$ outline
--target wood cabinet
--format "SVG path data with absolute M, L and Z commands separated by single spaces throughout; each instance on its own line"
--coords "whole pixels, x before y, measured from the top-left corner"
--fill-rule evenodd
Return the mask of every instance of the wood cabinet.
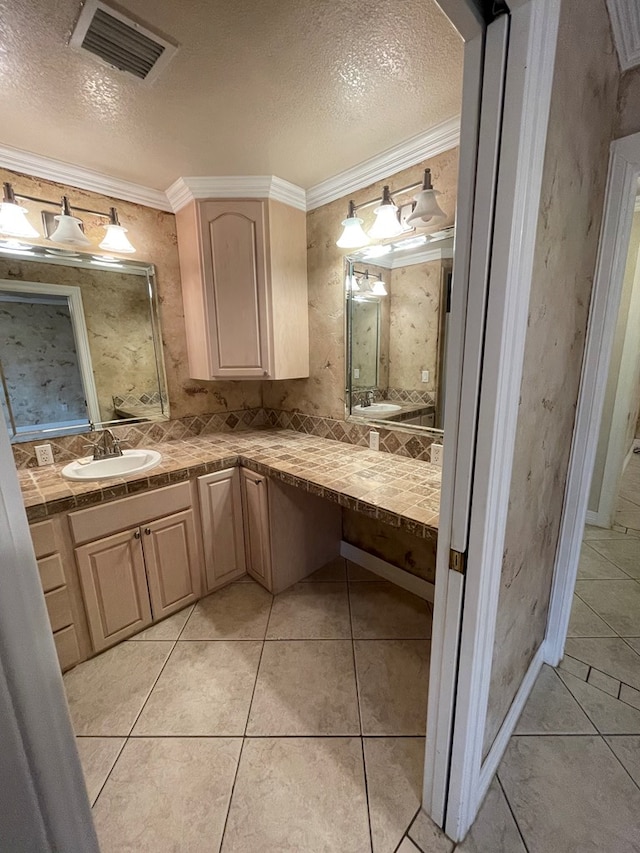
M 232 468 L 197 478 L 198 485 L 204 548 L 205 578 L 206 591 L 211 591 L 245 574 L 246 569 L 240 475 L 240 468 Z
M 193 379 L 285 379 L 307 377 L 309 373 L 308 302 L 306 259 L 306 213 L 277 201 L 264 199 L 227 199 L 223 200 L 196 200 L 181 209 L 176 216 L 190 373 Z
M 157 620 L 163 618 L 197 600 L 201 591 L 201 559 L 190 483 L 183 483 L 69 514 L 69 522 L 77 546 L 75 551 L 94 650 L 100 651 L 136 633 Z
M 270 590 L 273 590 L 271 564 L 271 546 L 269 508 L 267 485 L 267 479 L 243 467 L 241 471 L 244 515 L 244 531 L 246 562 L 247 572 Z

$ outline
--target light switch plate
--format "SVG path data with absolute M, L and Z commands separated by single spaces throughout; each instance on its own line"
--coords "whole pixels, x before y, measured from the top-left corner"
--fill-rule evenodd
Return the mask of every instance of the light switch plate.
M 373 430 L 369 432 L 369 445 L 370 449 L 375 450 L 379 450 L 379 445 L 380 433 Z
M 429 377 L 430 375 L 429 370 L 422 370 L 421 373 L 421 380 L 424 384 L 429 382 Z
M 353 373 L 353 378 L 355 379 L 359 379 L 360 377 L 360 369 L 358 368 L 354 368 Z

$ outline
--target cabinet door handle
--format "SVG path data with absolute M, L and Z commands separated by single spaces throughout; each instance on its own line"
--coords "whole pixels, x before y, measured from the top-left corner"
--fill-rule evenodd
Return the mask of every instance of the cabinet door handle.
M 257 479 L 254 481 L 256 485 L 260 485 L 264 482 L 263 479 Z
M 151 529 L 148 527 L 146 527 L 144 533 L 145 531 L 145 535 L 151 535 Z
M 141 534 L 139 529 L 134 532 L 134 537 L 135 539 L 139 539 L 141 538 Z

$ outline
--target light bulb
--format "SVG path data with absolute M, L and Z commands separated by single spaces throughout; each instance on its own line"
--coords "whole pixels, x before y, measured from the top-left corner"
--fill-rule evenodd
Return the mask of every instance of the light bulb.
M 127 229 L 118 224 L 109 224 L 106 229 L 106 234 L 104 239 L 99 245 L 102 249 L 119 253 L 135 253 L 136 249 L 130 242 L 126 236 Z
M 52 242 L 80 246 L 85 246 L 90 245 L 90 241 L 84 234 L 81 228 L 82 221 L 75 217 L 64 214 L 60 214 L 53 217 L 58 224 L 56 228 L 49 238 Z
M 373 295 L 380 296 L 384 296 L 388 295 L 383 281 L 379 280 L 374 283 L 372 290 Z
M 336 244 L 339 248 L 352 249 L 360 248 L 369 244 L 370 240 L 366 233 L 362 227 L 363 220 L 356 216 L 356 211 L 354 202 L 350 200 L 348 210 L 348 215 L 346 219 L 342 221 L 343 231 Z
M 0 205 L 0 234 L 12 237 L 21 238 L 37 238 L 39 235 L 35 228 L 26 220 L 27 209 L 14 202 L 3 201 Z

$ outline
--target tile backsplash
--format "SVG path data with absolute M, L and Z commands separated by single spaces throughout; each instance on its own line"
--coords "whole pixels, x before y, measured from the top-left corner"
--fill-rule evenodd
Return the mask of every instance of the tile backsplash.
M 171 420 L 128 424 L 113 427 L 114 434 L 119 438 L 125 449 L 196 436 L 260 427 L 283 428 L 366 447 L 371 426 L 329 418 L 279 410 L 256 407 L 226 412 L 185 417 Z M 56 463 L 69 462 L 88 453 L 87 445 L 95 440 L 97 433 L 82 434 L 13 444 L 14 457 L 17 468 L 36 467 L 35 446 L 46 442 L 52 445 Z M 380 451 L 430 462 L 430 445 L 435 439 L 434 435 L 395 428 L 391 429 L 375 427 L 380 434 Z

